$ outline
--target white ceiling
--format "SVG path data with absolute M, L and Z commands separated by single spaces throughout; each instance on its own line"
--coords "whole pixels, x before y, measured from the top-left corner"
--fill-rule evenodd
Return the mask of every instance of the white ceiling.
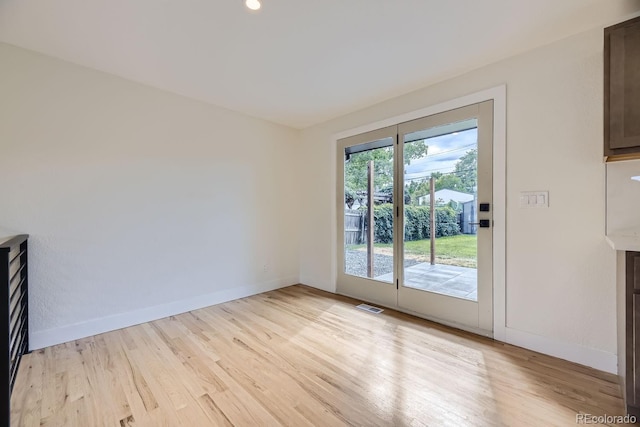
M 307 127 L 515 54 L 603 24 L 608 25 L 640 8 L 639 0 L 263 0 L 263 8 L 257 13 L 248 12 L 241 0 L 0 0 L 0 41 L 37 51 L 75 63 L 295 128 Z

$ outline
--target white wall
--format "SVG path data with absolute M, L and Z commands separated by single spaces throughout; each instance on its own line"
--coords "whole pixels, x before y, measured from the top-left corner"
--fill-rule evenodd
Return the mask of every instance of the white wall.
M 602 151 L 603 55 L 602 27 L 506 60 L 303 131 L 302 159 L 312 159 L 303 170 L 303 186 L 314 190 L 304 193 L 300 248 L 301 282 L 335 292 L 335 145 L 331 141 L 334 134 L 503 84 L 507 84 L 507 195 L 506 324 L 508 341 L 527 347 L 610 371 L 616 372 L 616 256 L 604 239 L 604 168 Z M 547 209 L 519 209 L 519 191 L 549 190 L 551 206 Z
M 298 282 L 298 185 L 295 177 L 300 132 L 0 43 L 0 235 L 30 233 L 30 286 L 32 347 L 40 347 Z

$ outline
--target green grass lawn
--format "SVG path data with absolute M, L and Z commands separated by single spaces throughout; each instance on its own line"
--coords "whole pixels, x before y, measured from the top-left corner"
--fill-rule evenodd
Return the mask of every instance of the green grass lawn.
M 477 264 L 477 236 L 473 235 L 459 234 L 461 235 L 436 238 L 436 263 L 440 264 L 455 265 L 476 268 Z M 429 261 L 430 257 L 430 239 L 405 242 L 405 258 L 415 259 L 422 262 Z M 378 253 L 391 255 L 393 250 L 392 244 L 388 244 L 376 243 L 374 251 Z M 349 245 L 346 249 L 357 250 L 366 250 L 366 245 Z

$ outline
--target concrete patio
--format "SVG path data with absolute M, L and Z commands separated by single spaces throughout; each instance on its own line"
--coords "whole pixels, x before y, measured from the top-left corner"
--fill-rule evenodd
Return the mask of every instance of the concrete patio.
M 421 263 L 411 266 L 405 268 L 405 275 L 404 280 L 405 286 L 413 288 L 465 299 L 473 301 L 477 301 L 477 269 L 471 268 L 440 264 L 432 265 L 428 263 Z M 393 281 L 393 272 L 375 277 L 376 280 L 387 281 Z

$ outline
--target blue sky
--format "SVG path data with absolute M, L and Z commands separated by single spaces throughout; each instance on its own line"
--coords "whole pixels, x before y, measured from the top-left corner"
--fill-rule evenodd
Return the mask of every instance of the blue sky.
M 412 160 L 410 164 L 405 167 L 405 180 L 418 178 L 429 177 L 432 171 L 445 173 L 453 171 L 456 163 L 466 152 L 477 147 L 477 128 L 454 133 L 428 139 L 426 142 L 429 147 L 427 156 L 416 160 Z

